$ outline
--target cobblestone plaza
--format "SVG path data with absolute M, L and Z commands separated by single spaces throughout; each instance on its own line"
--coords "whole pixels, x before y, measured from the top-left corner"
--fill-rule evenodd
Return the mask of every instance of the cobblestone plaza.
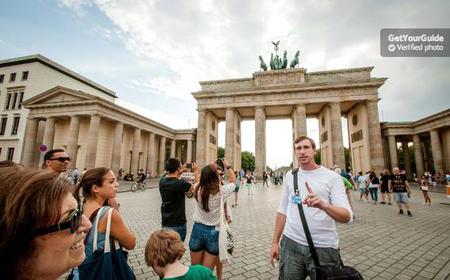
M 413 217 L 398 214 L 395 206 L 375 205 L 357 200 L 360 194 L 355 191 L 353 195 L 356 219 L 349 225 L 338 224 L 341 252 L 344 264 L 356 267 L 366 279 L 450 279 L 450 222 L 450 205 L 444 193 L 430 193 L 432 207 L 422 206 L 422 194 L 417 190 L 413 190 L 412 203 Z M 233 222 L 231 226 L 235 239 L 235 250 L 231 264 L 224 266 L 223 279 L 278 279 L 278 268 L 272 268 L 268 260 L 275 219 L 282 187 L 262 188 L 259 183 L 255 188 L 253 197 L 248 196 L 245 189 L 241 188 L 238 207 L 233 209 Z M 145 242 L 153 230 L 160 228 L 160 209 L 161 201 L 158 189 L 154 188 L 143 192 L 123 192 L 118 195 L 121 205 L 121 211 L 129 226 L 137 238 L 137 246 L 129 255 L 129 261 L 138 279 L 159 279 L 144 262 L 144 252 Z M 192 227 L 192 219 L 195 200 L 188 199 L 186 205 L 188 224 L 188 234 L 185 242 L 187 247 Z M 190 264 L 188 249 L 184 257 L 184 263 Z

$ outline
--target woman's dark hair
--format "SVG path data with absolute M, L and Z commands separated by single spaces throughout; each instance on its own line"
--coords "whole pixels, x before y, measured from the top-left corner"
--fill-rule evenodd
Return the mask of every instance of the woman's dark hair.
M 198 185 L 195 189 L 194 194 L 195 199 L 198 201 L 199 194 L 200 194 L 202 207 L 206 212 L 209 212 L 209 198 L 210 194 L 219 192 L 220 183 L 220 179 L 217 173 L 216 168 L 212 165 L 208 165 L 202 168 L 200 177 L 200 181 Z
M 57 223 L 61 217 L 61 207 L 64 199 L 72 190 L 72 186 L 70 182 L 51 173 L 39 170 L 19 168 L 18 166 L 0 167 L 0 263 L 0 274 L 3 279 L 17 279 L 29 272 L 27 266 L 27 262 L 31 257 L 35 256 L 38 249 L 34 243 L 34 230 Z
M 93 196 L 92 191 L 92 186 L 97 185 L 95 186 L 101 187 L 103 184 L 104 178 L 105 176 L 111 169 L 103 167 L 99 167 L 97 168 L 89 169 L 83 174 L 81 179 L 79 183 L 78 183 L 75 191 L 75 195 L 78 200 L 80 190 L 82 190 L 82 194 L 85 199 Z

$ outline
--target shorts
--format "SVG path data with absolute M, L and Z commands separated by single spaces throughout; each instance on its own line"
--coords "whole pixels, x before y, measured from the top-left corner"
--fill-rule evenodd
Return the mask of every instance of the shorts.
M 381 185 L 381 193 L 389 193 L 389 191 L 388 186 L 385 186 Z
M 362 194 L 364 194 L 366 192 L 366 188 L 359 188 L 359 192 Z
M 186 224 L 178 226 L 172 226 L 162 227 L 165 228 L 171 229 L 177 232 L 180 236 L 181 241 L 185 242 L 184 241 L 186 237 L 187 229 Z
M 394 192 L 393 194 L 393 198 L 397 203 L 401 203 L 406 204 L 408 203 L 408 193 L 406 192 Z
M 217 231 L 215 226 L 210 226 L 198 223 L 194 223 L 190 239 L 189 246 L 190 251 L 195 252 L 205 251 L 210 254 L 217 256 L 219 253 L 219 231 Z

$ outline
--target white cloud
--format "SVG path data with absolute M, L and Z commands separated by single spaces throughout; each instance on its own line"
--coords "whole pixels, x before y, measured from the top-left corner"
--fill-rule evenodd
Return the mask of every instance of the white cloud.
M 58 0 L 58 5 L 61 7 L 66 7 L 71 9 L 75 11 L 75 12 L 78 16 L 82 17 L 86 15 L 86 13 L 84 9 L 87 6 L 92 6 L 92 1 L 90 0 Z
M 127 102 L 123 100 L 116 100 L 116 104 L 127 109 L 165 125 L 171 128 L 176 129 L 183 129 L 196 127 L 196 123 L 190 123 L 191 120 L 188 120 L 181 118 L 176 117 L 174 114 L 168 113 L 163 111 L 149 110 L 138 105 Z
M 280 53 L 286 49 L 290 60 L 296 50 L 300 50 L 300 66 L 312 71 L 365 66 L 375 66 L 372 76 L 377 77 L 388 77 L 389 81 L 378 91 L 383 100 L 379 103 L 386 120 L 413 120 L 446 108 L 450 101 L 447 93 L 450 86 L 447 77 L 450 73 L 448 59 L 381 58 L 379 54 L 379 32 L 381 28 L 392 27 L 444 26 L 448 13 L 448 5 L 444 1 L 427 4 L 421 1 L 409 1 L 407 5 L 396 1 L 387 6 L 383 2 L 346 1 L 280 0 L 217 1 L 209 0 L 192 1 L 122 0 L 59 0 L 60 6 L 71 8 L 78 14 L 85 14 L 85 8 L 95 5 L 111 20 L 113 27 L 93 29 L 106 39 L 116 37 L 120 39 L 142 69 L 151 65 L 152 71 L 146 76 L 141 75 L 126 79 L 125 87 L 140 93 L 151 93 L 173 103 L 173 99 L 186 105 L 195 107 L 195 102 L 190 93 L 199 89 L 199 81 L 204 80 L 248 77 L 259 68 L 258 55 L 262 56 L 267 63 L 273 48 L 271 41 L 281 40 Z M 163 113 L 164 108 L 156 108 L 157 113 L 147 109 L 146 115 L 153 115 L 166 124 L 179 123 L 181 127 L 186 127 L 186 119 L 178 117 L 177 112 Z M 254 151 L 254 128 L 247 127 L 248 123 L 243 122 L 242 148 Z M 308 120 L 308 134 L 318 142 L 317 120 Z M 276 135 L 284 132 L 275 126 L 269 133 Z M 149 98 L 139 105 L 152 107 L 152 102 Z M 289 152 L 285 158 L 286 162 L 292 160 Z M 425 18 L 422 14 L 433 14 L 432 18 Z M 192 116 L 192 128 L 197 116 Z M 349 141 L 344 132 L 344 143 Z

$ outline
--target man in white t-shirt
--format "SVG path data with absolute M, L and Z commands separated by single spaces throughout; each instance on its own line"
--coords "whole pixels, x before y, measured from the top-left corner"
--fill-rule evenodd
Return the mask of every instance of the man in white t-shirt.
M 353 214 L 346 195 L 344 186 L 339 174 L 338 174 L 314 162 L 315 147 L 314 140 L 305 136 L 300 136 L 294 142 L 295 155 L 300 165 L 298 172 L 298 182 L 299 196 L 294 193 L 293 174 L 288 172 L 285 179 L 284 190 L 277 215 L 276 220 L 271 252 L 271 261 L 273 265 L 275 259 L 280 259 L 279 274 L 279 279 L 304 279 L 309 275 L 312 280 L 316 279 L 315 266 L 309 250 L 308 243 L 303 228 L 298 210 L 298 203 L 302 203 L 305 215 L 318 257 L 321 265 L 336 266 L 340 265 L 339 242 L 335 222 L 351 223 Z

